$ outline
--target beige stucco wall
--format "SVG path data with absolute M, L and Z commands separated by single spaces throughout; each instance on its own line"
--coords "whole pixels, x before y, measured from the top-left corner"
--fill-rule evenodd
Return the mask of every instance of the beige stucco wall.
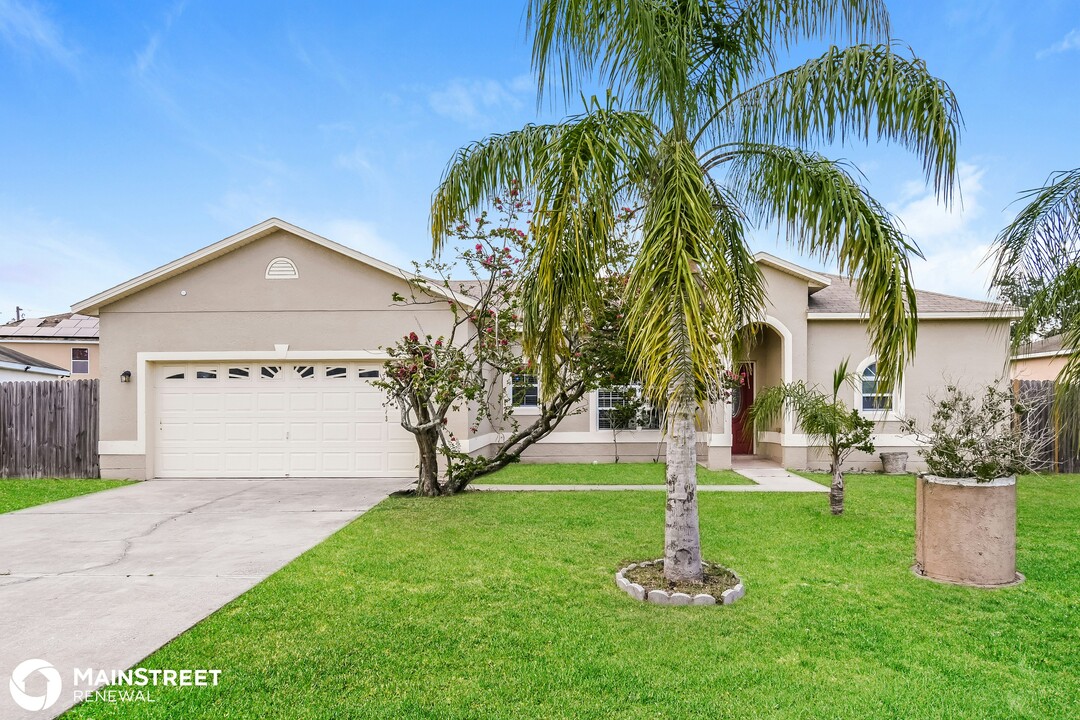
M 1017 359 L 1010 362 L 1010 377 L 1014 379 L 1035 381 L 1056 380 L 1067 363 L 1068 358 L 1064 355 L 1056 356 Z
M 976 390 L 989 384 L 1005 382 L 1009 355 L 1009 319 L 922 319 L 919 326 L 915 357 L 905 371 L 897 411 L 878 421 L 876 432 L 881 436 L 901 435 L 900 416 L 911 417 L 924 426 L 928 423 L 931 404 L 930 396 L 941 391 L 945 384 L 952 382 Z M 809 322 L 808 381 L 831 391 L 832 373 L 842 360 L 849 359 L 849 368 L 853 373 L 871 354 L 865 325 L 855 320 L 821 320 Z M 881 469 L 877 453 L 899 451 L 909 452 L 909 468 L 923 468 L 916 447 L 900 442 L 892 444 L 880 441 L 874 456 L 854 453 L 845 466 L 850 469 L 871 470 Z M 823 452 L 811 448 L 806 464 L 815 469 L 826 469 L 829 461 Z M 842 398 L 854 407 L 856 390 L 845 388 Z
M 119 377 L 124 370 L 138 373 L 137 352 L 272 352 L 277 344 L 288 345 L 290 351 L 376 351 L 411 331 L 439 335 L 448 331 L 453 317 L 442 304 L 407 309 L 392 303 L 392 292 L 407 293 L 407 282 L 281 230 L 100 309 L 101 357 L 101 440 L 106 441 L 134 441 L 138 436 L 136 394 L 139 382 L 121 383 Z M 294 261 L 300 276 L 295 280 L 266 280 L 266 264 L 281 255 Z M 102 474 L 146 466 L 144 456 L 102 454 Z M 453 418 L 451 427 L 461 438 L 469 435 L 465 414 Z M 146 418 L 150 422 L 154 412 L 148 396 Z
M 5 347 L 32 357 L 68 370 L 71 370 L 71 348 L 84 348 L 88 349 L 89 365 L 89 374 L 72 374 L 71 379 L 96 379 L 100 377 L 99 348 L 97 341 L 92 343 L 59 341 L 41 342 L 14 342 L 7 340 L 0 342 L 0 347 Z M 63 379 L 50 376 L 50 379 Z

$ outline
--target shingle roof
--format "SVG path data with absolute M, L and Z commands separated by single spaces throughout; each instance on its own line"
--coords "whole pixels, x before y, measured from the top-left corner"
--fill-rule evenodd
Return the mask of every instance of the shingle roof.
M 4 347 L 0 347 L 0 362 L 9 362 L 14 364 L 58 371 L 67 372 L 67 370 L 52 364 Z
M 99 318 L 72 313 L 66 313 L 39 318 L 28 318 L 21 321 L 0 325 L 0 338 L 52 338 L 97 339 L 99 335 Z
M 1063 347 L 1063 335 L 1060 334 L 1022 345 L 1018 350 L 1016 356 L 1053 353 L 1054 354 L 1068 354 Z
M 808 310 L 814 313 L 860 313 L 861 310 L 855 288 L 846 277 L 827 273 L 820 273 L 832 281 L 829 286 L 816 291 L 809 297 Z M 920 314 L 929 313 L 998 313 L 1010 309 L 998 303 L 971 299 L 922 290 L 916 290 L 917 309 Z

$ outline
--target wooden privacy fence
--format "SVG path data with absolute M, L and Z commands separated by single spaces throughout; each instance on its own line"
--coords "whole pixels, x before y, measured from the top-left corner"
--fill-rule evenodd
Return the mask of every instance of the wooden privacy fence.
M 1055 413 L 1054 403 L 1055 395 L 1055 381 L 1014 381 L 1013 388 L 1017 400 L 1026 410 L 1020 421 L 1024 429 L 1035 438 L 1048 438 L 1043 445 L 1041 464 L 1037 469 L 1042 472 L 1073 473 L 1080 472 L 1080 399 L 1075 395 L 1066 400 L 1067 405 Z
M 0 477 L 64 477 L 95 478 L 100 476 L 98 451 L 99 380 L 66 380 L 62 381 L 21 382 L 0 383 Z

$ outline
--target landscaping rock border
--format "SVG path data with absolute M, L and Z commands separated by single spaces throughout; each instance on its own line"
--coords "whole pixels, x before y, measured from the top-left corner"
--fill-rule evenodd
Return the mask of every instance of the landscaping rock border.
M 681 592 L 669 592 L 658 588 L 647 592 L 642 585 L 630 582 L 625 576 L 626 572 L 639 567 L 647 567 L 655 565 L 663 565 L 664 559 L 659 559 L 634 563 L 621 569 L 615 574 L 615 578 L 617 586 L 635 600 L 661 605 L 713 605 L 717 604 L 730 605 L 745 596 L 745 586 L 742 580 L 735 572 L 728 569 L 736 578 L 737 582 L 735 586 L 724 591 L 719 598 L 707 593 L 691 595 Z

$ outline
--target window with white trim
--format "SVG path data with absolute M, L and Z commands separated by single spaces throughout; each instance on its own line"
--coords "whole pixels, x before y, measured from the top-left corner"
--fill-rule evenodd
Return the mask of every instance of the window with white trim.
M 520 373 L 511 374 L 510 385 L 510 394 L 513 407 L 539 407 L 538 380 L 536 374 Z
M 893 398 L 891 393 L 884 393 L 879 388 L 879 380 L 876 369 L 876 363 L 872 363 L 864 369 L 861 375 L 861 411 L 887 411 L 893 408 Z
M 629 399 L 634 397 L 641 398 L 642 389 L 639 384 L 598 389 L 596 396 L 597 420 L 597 428 L 601 430 L 613 429 L 610 414 L 612 409 L 626 405 Z M 660 430 L 660 412 L 646 403 L 642 407 L 635 420 L 630 422 L 626 427 L 614 428 L 621 430 Z
M 71 374 L 89 374 L 89 348 L 71 348 Z
M 902 381 L 897 383 L 891 391 L 885 392 L 881 386 L 881 381 L 877 371 L 876 359 L 872 357 L 864 361 L 857 371 L 858 378 L 855 405 L 863 415 L 882 418 L 890 415 L 903 412 L 901 395 L 902 387 Z

